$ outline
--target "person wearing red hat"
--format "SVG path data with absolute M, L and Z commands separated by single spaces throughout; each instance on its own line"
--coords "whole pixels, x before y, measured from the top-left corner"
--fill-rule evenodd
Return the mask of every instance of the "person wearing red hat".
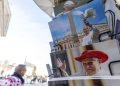
M 75 58 L 75 60 L 80 61 L 83 66 L 84 71 L 85 69 L 85 76 L 97 76 L 110 75 L 105 71 L 101 70 L 101 68 L 100 64 L 105 63 L 108 59 L 108 55 L 105 53 L 101 51 L 95 50 L 85 50 L 80 56 Z M 65 76 L 69 76 L 66 71 L 66 66 L 65 61 L 63 64 L 59 59 L 57 62 L 58 68 L 60 68 L 62 72 L 63 72 Z M 79 75 L 83 76 L 83 74 L 77 73 L 76 73 L 71 76 L 81 76 Z
M 101 64 L 107 61 L 108 59 L 108 55 L 105 53 L 101 51 L 95 50 L 86 50 L 78 57 L 74 59 L 82 63 L 84 69 L 86 73 L 85 74 L 89 76 L 94 76 L 105 75 L 105 72 L 102 72 L 100 64 Z

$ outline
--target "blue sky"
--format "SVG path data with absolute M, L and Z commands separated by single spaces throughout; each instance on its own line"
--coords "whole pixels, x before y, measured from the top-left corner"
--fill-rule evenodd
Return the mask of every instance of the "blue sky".
M 95 19 L 88 19 L 88 20 L 91 24 L 95 24 L 106 23 L 106 17 L 104 12 L 103 3 L 102 5 L 102 0 L 95 0 L 85 5 L 81 6 L 77 9 L 75 9 L 83 12 L 85 12 L 86 9 L 91 8 L 95 10 L 96 14 L 96 15 Z M 73 16 L 74 18 L 74 20 L 77 32 L 81 31 L 79 30 L 81 29 L 85 26 L 84 25 L 81 18 L 78 16 Z M 73 9 L 73 11 L 74 11 L 74 10 Z
M 70 24 L 69 23 L 67 14 L 64 14 L 64 16 L 61 16 L 53 20 L 54 21 L 49 22 L 49 26 L 51 30 L 51 35 L 52 33 L 53 40 L 55 40 L 59 38 L 63 38 L 67 32 L 70 33 L 71 32 L 70 29 Z
M 1 37 L 0 40 L 0 51 L 2 52 L 0 55 L 0 57 L 4 57 L 2 58 L 0 58 L 2 60 L 8 59 L 9 61 L 19 63 L 23 63 L 26 57 L 27 57 L 27 61 L 32 63 L 36 65 L 39 69 L 40 72 L 42 69 L 42 73 L 47 73 L 45 64 L 51 63 L 50 61 L 50 57 L 49 52 L 50 54 L 50 49 L 49 42 L 52 41 L 51 34 L 49 28 L 48 23 L 51 19 L 49 16 L 42 11 L 40 9 L 34 2 L 33 0 L 8 0 L 9 2 L 11 13 L 11 19 L 9 25 L 8 32 L 6 37 Z
M 86 9 L 91 8 L 95 10 L 96 12 L 96 16 L 94 20 L 92 19 L 88 19 L 88 20 L 91 24 L 95 24 L 106 23 L 106 19 L 103 7 L 102 0 L 95 0 L 87 4 L 81 6 L 76 9 L 75 9 L 72 11 L 73 15 L 73 19 L 77 32 L 79 32 L 84 26 L 84 24 L 80 16 L 81 15 L 74 15 L 75 10 L 76 11 L 80 11 L 84 12 Z M 53 39 L 54 40 L 61 38 L 62 38 L 68 33 L 67 31 L 71 32 L 70 29 L 69 20 L 68 22 L 68 17 L 65 15 L 61 15 L 63 16 L 58 17 L 52 21 L 51 20 L 50 27 Z M 64 25 L 64 29 L 63 27 Z

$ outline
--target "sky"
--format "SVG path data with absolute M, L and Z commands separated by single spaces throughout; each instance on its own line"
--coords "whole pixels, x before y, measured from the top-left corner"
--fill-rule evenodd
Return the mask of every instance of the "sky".
M 52 41 L 51 34 L 49 29 L 48 22 L 51 21 L 51 18 L 46 14 L 35 4 L 33 0 L 8 0 L 11 12 L 11 17 L 8 30 L 6 37 L 0 37 L 0 53 L 1 51 L 0 58 L 1 56 L 0 60 L 9 60 L 9 62 L 15 62 L 19 64 L 20 63 L 24 63 L 25 57 L 26 59 L 26 61 L 30 62 L 36 65 L 41 73 L 47 73 L 46 68 L 46 64 L 51 64 L 50 55 L 49 56 L 50 50 L 49 42 Z
M 55 40 L 56 40 L 60 38 L 63 38 L 67 32 L 71 33 L 70 28 L 69 20 L 68 19 L 68 15 L 65 14 L 64 16 L 61 16 L 54 19 L 53 21 L 49 22 L 49 27 L 50 25 L 51 33 L 54 41 Z

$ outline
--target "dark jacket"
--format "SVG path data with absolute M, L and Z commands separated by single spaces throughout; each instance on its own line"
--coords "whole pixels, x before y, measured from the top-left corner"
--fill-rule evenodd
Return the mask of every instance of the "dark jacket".
M 12 76 L 14 76 L 20 79 L 22 83 L 23 84 L 24 84 L 24 80 L 21 75 L 15 72 L 14 73 Z

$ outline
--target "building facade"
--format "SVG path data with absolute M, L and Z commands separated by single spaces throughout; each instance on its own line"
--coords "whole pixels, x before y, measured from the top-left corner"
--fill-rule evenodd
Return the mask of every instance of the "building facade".
M 62 39 L 59 39 L 53 42 L 53 44 L 54 48 L 50 48 L 53 49 L 50 51 L 55 51 L 53 52 L 65 50 L 71 48 L 75 47 L 74 39 L 73 38 L 72 34 L 70 34 L 66 36 Z M 96 25 L 93 25 L 99 30 L 100 34 L 105 32 L 109 31 L 109 29 L 107 24 L 100 24 Z M 78 32 L 77 36 L 78 34 L 78 40 L 79 38 L 80 47 L 82 44 L 82 40 L 84 36 L 84 35 L 83 31 L 82 31 Z

